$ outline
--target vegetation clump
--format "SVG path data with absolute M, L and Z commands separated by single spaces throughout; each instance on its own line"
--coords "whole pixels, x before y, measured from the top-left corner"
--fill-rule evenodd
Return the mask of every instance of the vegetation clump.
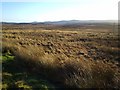
M 111 28 L 106 29 L 107 27 L 106 28 L 98 29 L 98 31 L 95 27 L 93 30 L 89 30 L 84 28 L 84 30 L 76 30 L 72 28 L 64 28 L 64 30 L 59 29 L 43 30 L 20 30 L 18 27 L 17 30 L 3 30 L 3 45 L 2 49 L 3 49 L 2 53 L 3 75 L 3 88 L 7 88 L 6 89 L 15 87 L 18 88 L 30 88 L 28 89 L 40 88 L 44 90 L 48 90 L 60 88 L 115 88 L 120 88 L 120 64 L 119 60 L 120 56 L 118 55 L 120 50 L 118 46 L 118 42 L 117 35 L 114 31 L 114 34 L 111 30 L 109 31 L 107 30 Z

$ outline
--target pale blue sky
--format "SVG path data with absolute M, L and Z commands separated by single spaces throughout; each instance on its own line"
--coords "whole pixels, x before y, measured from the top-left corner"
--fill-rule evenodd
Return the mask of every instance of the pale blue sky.
M 45 21 L 51 21 L 68 20 L 103 20 L 117 20 L 118 18 L 118 1 L 120 0 L 68 0 L 61 0 L 57 1 L 53 0 L 48 0 L 48 1 L 30 2 L 2 2 L 2 21 L 7 22 L 31 22 L 36 21 L 40 22 Z

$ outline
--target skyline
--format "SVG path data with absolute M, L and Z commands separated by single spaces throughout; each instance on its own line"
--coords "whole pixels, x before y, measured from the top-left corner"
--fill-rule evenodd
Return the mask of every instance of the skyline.
M 37 21 L 35 22 L 53 21 L 70 20 L 117 20 L 118 18 L 118 1 L 120 0 L 96 0 L 98 1 L 92 0 L 84 0 L 66 1 L 62 1 L 64 0 L 59 1 L 49 0 L 50 1 L 32 2 L 2 2 L 2 20 L 0 16 L 0 19 L 4 22 L 32 22 Z

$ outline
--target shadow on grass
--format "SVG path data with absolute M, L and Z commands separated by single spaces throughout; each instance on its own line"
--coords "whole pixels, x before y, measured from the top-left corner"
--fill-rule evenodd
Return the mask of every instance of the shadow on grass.
M 2 72 L 3 70 L 2 77 L 2 90 L 8 90 L 12 88 L 22 89 L 35 90 L 33 89 L 44 90 L 53 90 L 56 88 L 46 80 L 43 79 L 39 76 L 33 73 L 29 72 L 27 68 L 24 66 L 21 65 L 23 64 L 19 62 L 19 63 L 15 61 L 14 56 L 12 56 L 12 55 L 9 51 L 5 53 L 3 53 L 2 58 Z

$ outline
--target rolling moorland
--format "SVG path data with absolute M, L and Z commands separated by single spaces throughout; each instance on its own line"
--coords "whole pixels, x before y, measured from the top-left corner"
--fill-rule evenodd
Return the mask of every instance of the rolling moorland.
M 61 88 L 120 88 L 120 45 L 118 44 L 119 40 L 119 36 L 117 27 L 116 23 L 105 21 L 89 21 L 83 22 L 75 20 L 70 21 L 50 22 L 37 23 L 39 22 L 27 23 L 2 23 L 2 57 L 1 55 L 2 61 L 1 60 L 2 68 L 2 86 L 3 90 L 14 88 L 34 90 L 34 89 L 45 90 L 57 90 Z

